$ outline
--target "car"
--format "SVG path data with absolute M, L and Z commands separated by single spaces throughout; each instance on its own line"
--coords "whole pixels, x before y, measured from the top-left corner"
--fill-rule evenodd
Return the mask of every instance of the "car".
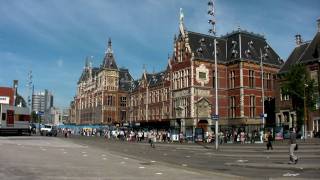
M 41 126 L 40 133 L 43 137 L 44 135 L 47 136 L 55 136 L 56 138 L 57 134 L 57 130 L 56 126 L 52 125 L 44 125 L 42 128 Z

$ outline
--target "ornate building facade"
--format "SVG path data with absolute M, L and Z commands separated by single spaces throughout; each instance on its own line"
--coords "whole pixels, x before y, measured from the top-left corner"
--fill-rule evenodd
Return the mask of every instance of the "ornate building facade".
M 211 119 L 211 114 L 219 114 L 219 121 L 222 126 L 229 127 L 233 126 L 242 127 L 255 126 L 255 128 L 260 128 L 262 124 L 261 113 L 266 112 L 268 118 L 274 121 L 274 112 L 268 113 L 268 105 L 263 112 L 263 103 L 267 104 L 275 98 L 275 78 L 283 62 L 269 45 L 263 36 L 238 29 L 238 30 L 224 36 L 216 37 L 185 30 L 183 21 L 180 21 L 180 29 L 178 37 L 175 37 L 173 55 L 169 58 L 168 65 L 165 71 L 157 73 L 150 73 L 144 72 L 141 78 L 133 83 L 133 87 L 130 92 L 129 113 L 129 121 L 133 123 L 148 124 L 153 127 L 177 128 L 188 136 L 193 136 L 196 128 L 201 128 L 205 131 L 211 131 L 213 123 Z M 214 62 L 214 39 L 217 39 L 218 83 L 218 87 L 214 86 L 215 75 L 214 71 L 215 67 Z M 215 108 L 215 95 L 214 97 L 215 88 L 218 88 L 219 113 L 214 112 Z
M 78 82 L 77 93 L 73 102 L 71 102 L 70 118 L 72 123 L 79 124 L 120 124 L 126 121 L 127 111 L 127 103 L 129 87 L 132 81 L 132 78 L 128 70 L 123 68 L 118 68 L 115 59 L 112 48 L 111 39 L 109 39 L 108 46 L 102 63 L 100 67 L 92 67 L 92 64 L 87 57 L 84 69 Z
M 149 128 L 177 129 L 190 137 L 194 136 L 196 128 L 211 132 L 214 123 L 211 119 L 211 115 L 218 114 L 221 127 L 233 127 L 252 128 L 261 128 L 263 123 L 261 116 L 263 112 L 267 114 L 266 125 L 274 120 L 274 111 L 268 111 L 270 102 L 274 102 L 275 94 L 275 78 L 283 62 L 266 41 L 263 36 L 239 29 L 221 37 L 211 36 L 186 30 L 182 17 L 179 27 L 179 35 L 174 38 L 173 54 L 168 60 L 168 65 L 164 71 L 151 73 L 145 71 L 138 80 L 133 80 L 127 70 L 118 69 L 114 59 L 110 40 L 103 63 L 100 68 L 94 68 L 87 62 L 78 84 L 78 92 L 73 103 L 70 115 L 77 124 L 119 124 L 124 123 Z M 215 78 L 214 40 L 218 41 L 216 47 L 218 74 Z M 218 94 L 219 112 L 215 112 L 215 91 L 217 87 Z M 217 77 L 218 83 L 216 88 L 214 82 Z

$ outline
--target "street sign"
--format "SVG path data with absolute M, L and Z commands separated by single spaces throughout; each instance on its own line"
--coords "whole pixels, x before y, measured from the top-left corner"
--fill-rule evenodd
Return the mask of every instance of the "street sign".
M 37 111 L 36 114 L 41 116 L 45 114 L 44 113 L 43 111 Z
M 214 120 L 218 120 L 219 119 L 219 115 L 213 114 L 212 116 L 211 114 L 211 119 Z

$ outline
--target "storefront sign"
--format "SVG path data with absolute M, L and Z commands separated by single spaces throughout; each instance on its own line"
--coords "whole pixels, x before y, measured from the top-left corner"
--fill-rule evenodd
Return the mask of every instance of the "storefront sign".
M 9 104 L 10 101 L 10 97 L 4 96 L 0 96 L 0 104 Z

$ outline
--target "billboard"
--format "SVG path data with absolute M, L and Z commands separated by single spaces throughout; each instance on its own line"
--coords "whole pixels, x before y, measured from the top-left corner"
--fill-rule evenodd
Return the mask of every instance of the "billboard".
M 0 104 L 9 104 L 10 101 L 10 97 L 6 96 L 0 96 Z

